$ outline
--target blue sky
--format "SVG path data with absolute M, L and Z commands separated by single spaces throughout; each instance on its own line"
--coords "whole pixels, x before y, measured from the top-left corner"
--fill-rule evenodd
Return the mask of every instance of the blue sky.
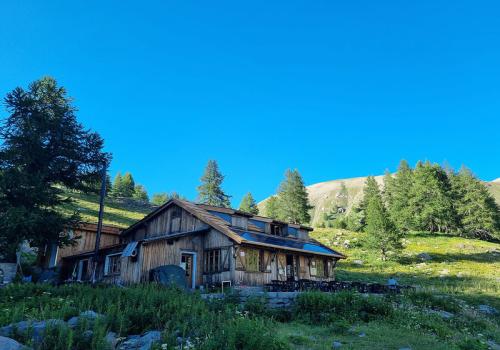
M 275 191 L 287 168 L 298 168 L 307 184 L 334 179 L 383 173 L 386 168 L 394 171 L 401 157 L 413 164 L 419 159 L 450 163 L 454 168 L 466 163 L 482 179 L 489 180 L 500 177 L 500 27 L 498 2 L 465 1 L 274 1 L 62 1 L 4 1 L 0 6 L 0 95 L 45 75 L 51 75 L 67 88 L 79 109 L 78 117 L 84 125 L 97 131 L 105 138 L 107 150 L 113 153 L 112 176 L 118 171 L 130 171 L 150 192 L 175 191 L 195 199 L 199 178 L 208 159 L 216 159 L 226 177 L 224 188 L 233 198 L 234 206 L 248 190 L 260 201 Z

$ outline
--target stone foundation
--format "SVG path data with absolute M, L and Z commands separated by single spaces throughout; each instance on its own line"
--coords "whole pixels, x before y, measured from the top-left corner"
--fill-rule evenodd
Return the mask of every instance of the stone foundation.
M 16 263 L 0 263 L 0 285 L 3 284 L 7 284 L 12 282 L 16 275 Z

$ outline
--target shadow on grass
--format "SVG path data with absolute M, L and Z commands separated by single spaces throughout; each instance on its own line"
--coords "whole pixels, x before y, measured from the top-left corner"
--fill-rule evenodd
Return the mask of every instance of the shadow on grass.
M 431 260 L 425 261 L 417 256 L 419 255 L 401 257 L 396 261 L 403 265 L 411 264 L 415 264 L 425 262 L 440 262 L 463 261 L 467 261 L 483 263 L 491 263 L 500 262 L 500 251 L 486 251 L 488 252 L 474 253 L 430 253 Z

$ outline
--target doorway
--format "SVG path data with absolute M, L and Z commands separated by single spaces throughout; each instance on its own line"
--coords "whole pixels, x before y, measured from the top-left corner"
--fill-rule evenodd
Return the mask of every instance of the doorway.
M 287 254 L 286 257 L 286 273 L 287 281 L 294 281 L 295 279 L 295 256 L 290 254 Z
M 186 286 L 191 289 L 194 289 L 196 285 L 196 253 L 187 252 L 183 252 L 181 255 L 181 259 L 180 266 L 185 270 Z

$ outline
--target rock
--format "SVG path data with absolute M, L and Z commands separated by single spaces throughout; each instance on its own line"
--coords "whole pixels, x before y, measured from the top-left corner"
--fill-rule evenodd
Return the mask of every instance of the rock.
M 80 313 L 80 317 L 91 319 L 93 320 L 99 318 L 104 316 L 91 310 L 87 310 Z
M 45 332 L 45 329 L 49 326 L 55 327 L 60 326 L 66 326 L 65 322 L 59 319 L 51 319 L 47 320 L 34 322 L 23 321 L 16 323 L 0 328 L 0 336 L 12 336 L 15 331 L 21 334 L 25 334 L 29 330 L 32 334 L 32 339 L 37 342 L 41 340 Z
M 118 343 L 118 339 L 115 332 L 108 332 L 105 337 L 105 340 L 108 345 L 109 343 L 109 345 L 111 349 L 115 349 L 116 348 Z
M 364 262 L 361 260 L 355 260 L 354 259 L 353 264 L 360 266 L 363 265 Z
M 85 341 L 90 342 L 92 340 L 94 332 L 91 330 L 87 330 L 82 333 L 82 337 Z
M 482 304 L 483 305 L 479 305 L 478 308 L 479 311 L 485 314 L 494 315 L 498 314 L 498 310 L 493 307 L 492 307 L 488 305 Z
M 337 349 L 341 348 L 342 344 L 342 343 L 338 341 L 334 341 L 332 345 L 332 349 Z
M 447 269 L 442 269 L 444 270 L 440 271 L 440 277 L 444 277 L 448 275 L 449 275 L 449 270 Z
M 50 319 L 43 321 L 35 322 L 30 325 L 30 329 L 32 329 L 32 339 L 36 342 L 40 342 L 43 338 L 45 331 L 47 327 L 65 327 L 66 323 L 63 321 L 59 319 Z
M 15 340 L 7 337 L 1 336 L 0 337 L 0 349 L 5 350 L 26 350 L 29 349 Z
M 80 313 L 79 316 L 75 316 L 70 318 L 67 322 L 68 326 L 72 328 L 76 328 L 80 320 L 80 319 L 84 319 L 88 321 L 89 321 L 90 325 L 88 326 L 92 326 L 92 322 L 97 319 L 105 316 L 103 315 L 95 312 L 91 310 L 87 310 Z
M 449 319 L 453 317 L 454 315 L 455 314 L 445 311 L 437 311 L 436 314 L 437 314 L 443 318 L 445 319 Z
M 366 333 L 363 332 L 359 334 L 358 337 L 366 337 Z
M 500 345 L 496 343 L 496 342 L 492 340 L 488 340 L 487 342 L 486 340 L 486 344 L 491 348 L 489 349 L 496 350 L 500 350 Z
M 134 335 L 127 337 L 123 343 L 119 345 L 118 349 L 123 350 L 149 350 L 153 345 L 161 340 L 161 332 L 157 331 L 150 331 L 141 336 Z
M 424 252 L 425 253 L 421 253 L 417 255 L 417 259 L 418 258 L 423 261 L 428 261 L 432 259 L 432 258 L 429 254 Z

